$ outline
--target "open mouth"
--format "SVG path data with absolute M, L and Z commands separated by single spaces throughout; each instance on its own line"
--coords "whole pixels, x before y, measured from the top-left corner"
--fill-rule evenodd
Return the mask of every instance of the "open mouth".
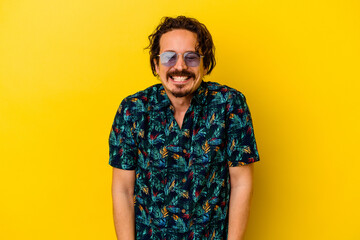
M 192 76 L 170 76 L 170 77 L 174 82 L 178 82 L 180 83 L 188 81 L 191 77 Z
M 184 83 L 188 81 L 192 78 L 194 79 L 195 77 L 195 75 L 191 72 L 184 70 L 183 71 L 179 71 L 169 72 L 167 75 L 168 79 L 170 78 L 173 82 L 178 83 Z

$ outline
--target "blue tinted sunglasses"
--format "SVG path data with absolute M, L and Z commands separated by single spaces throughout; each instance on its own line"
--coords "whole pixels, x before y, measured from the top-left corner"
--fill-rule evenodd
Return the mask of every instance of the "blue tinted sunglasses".
M 171 67 L 175 65 L 177 63 L 178 59 L 178 55 L 183 55 L 183 60 L 184 58 L 185 64 L 189 67 L 195 67 L 199 66 L 201 59 L 203 56 L 196 52 L 189 51 L 182 54 L 171 51 L 166 51 L 159 55 L 161 64 L 167 67 Z

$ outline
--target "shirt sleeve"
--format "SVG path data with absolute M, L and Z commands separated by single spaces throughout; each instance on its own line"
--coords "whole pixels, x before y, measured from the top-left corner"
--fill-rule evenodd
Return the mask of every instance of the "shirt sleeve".
M 255 138 L 251 115 L 246 100 L 245 96 L 240 92 L 236 91 L 234 94 L 230 95 L 229 104 L 229 110 L 227 116 L 228 125 L 227 126 L 227 138 L 226 147 L 228 162 L 229 167 L 233 167 L 238 166 L 249 164 L 260 160 L 256 143 Z
M 134 170 L 136 166 L 137 162 L 137 155 L 138 149 L 134 140 L 132 129 L 133 124 L 131 111 L 130 111 L 128 102 L 124 99 L 120 105 L 114 119 L 111 130 L 109 138 L 109 164 L 114 167 L 126 170 Z

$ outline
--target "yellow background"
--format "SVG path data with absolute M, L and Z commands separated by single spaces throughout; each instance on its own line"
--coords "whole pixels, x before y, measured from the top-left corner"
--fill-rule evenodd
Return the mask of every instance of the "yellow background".
M 206 25 L 212 34 L 217 49 L 216 54 L 218 65 L 206 80 L 215 81 L 232 86 L 245 94 L 251 111 L 261 160 L 255 167 L 255 189 L 246 240 L 360 239 L 359 226 L 360 209 L 358 139 L 359 134 L 360 2 L 355 0 L 313 0 L 293 1 L 271 0 L 236 1 L 186 0 L 182 1 L 50 0 L 1 0 L 0 8 L 0 239 L 115 239 L 112 218 L 111 195 L 111 168 L 108 164 L 108 135 L 117 108 L 123 98 L 158 82 L 151 74 L 147 51 L 142 49 L 148 45 L 147 38 L 163 16 L 185 15 L 197 18 Z

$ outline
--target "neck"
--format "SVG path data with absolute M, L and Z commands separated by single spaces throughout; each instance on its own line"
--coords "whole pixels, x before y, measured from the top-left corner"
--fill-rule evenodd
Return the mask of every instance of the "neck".
M 175 109 L 175 112 L 186 112 L 190 105 L 193 94 L 189 95 L 190 96 L 180 97 L 176 97 L 171 94 L 167 93 L 168 96 L 172 104 Z
M 167 93 L 170 100 L 174 109 L 174 117 L 180 129 L 182 128 L 182 126 L 185 114 L 189 107 L 190 107 L 191 101 L 193 94 L 192 94 L 188 96 L 179 98 L 180 97 L 176 97 L 171 94 Z

